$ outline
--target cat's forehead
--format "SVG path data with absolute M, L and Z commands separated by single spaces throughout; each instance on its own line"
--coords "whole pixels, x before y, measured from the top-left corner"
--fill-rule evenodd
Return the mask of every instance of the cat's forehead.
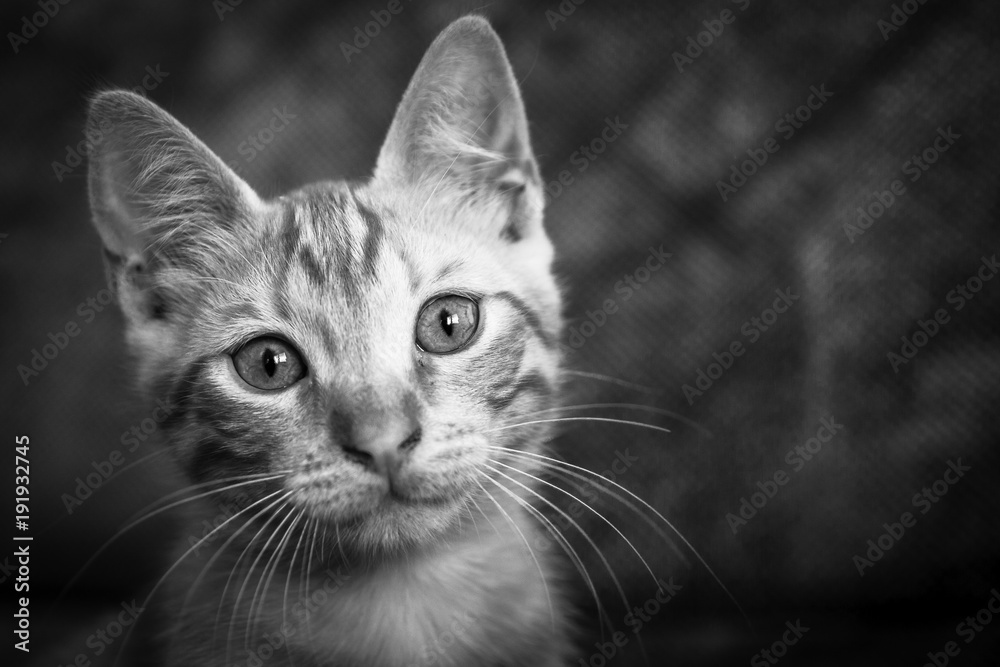
M 387 225 L 392 225 L 394 215 L 384 207 L 375 206 L 358 198 L 349 184 L 333 182 L 313 185 L 278 199 L 279 210 L 272 226 L 281 256 L 294 260 L 304 269 L 307 278 L 318 287 L 331 283 L 353 284 L 358 279 L 370 278 L 375 269 L 376 261 L 386 242 Z
M 453 216 L 437 207 L 414 206 L 412 196 L 393 197 L 371 191 L 364 186 L 341 182 L 328 182 L 312 185 L 278 199 L 268 232 L 263 240 L 265 253 L 281 259 L 283 271 L 278 274 L 295 273 L 294 278 L 307 283 L 310 291 L 338 293 L 348 299 L 384 289 L 386 282 L 403 283 L 414 292 L 422 285 L 462 273 L 475 280 L 477 274 L 490 275 L 486 266 L 493 258 L 474 234 L 461 234 L 444 218 Z M 494 270 L 492 280 L 498 279 Z

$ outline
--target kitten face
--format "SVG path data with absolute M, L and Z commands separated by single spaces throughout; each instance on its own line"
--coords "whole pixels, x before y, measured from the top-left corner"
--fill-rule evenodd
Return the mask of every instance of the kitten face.
M 367 551 L 395 549 L 441 536 L 481 499 L 486 463 L 503 455 L 494 447 L 531 448 L 545 436 L 545 427 L 502 428 L 551 406 L 558 380 L 559 296 L 550 269 L 552 250 L 541 224 L 542 193 L 518 90 L 499 40 L 483 20 L 466 18 L 450 26 L 429 49 L 400 105 L 371 181 L 357 186 L 324 182 L 266 203 L 172 117 L 143 98 L 120 92 L 100 94 L 91 106 L 90 124 L 115 128 L 92 154 L 90 183 L 95 222 L 108 251 L 144 387 L 176 406 L 165 430 L 177 457 L 196 481 L 242 478 L 253 474 L 276 473 L 271 481 L 241 487 L 263 512 L 290 506 L 303 517 L 335 525 L 345 544 Z
M 493 430 L 531 411 L 550 407 L 557 381 L 558 300 L 542 246 L 533 258 L 525 246 L 463 230 L 481 223 L 460 218 L 491 213 L 467 207 L 456 212 L 447 205 L 412 206 L 415 193 L 386 194 L 372 187 L 355 189 L 329 184 L 311 188 L 265 206 L 255 236 L 236 247 L 226 263 L 232 268 L 176 327 L 175 344 L 192 368 L 172 389 L 190 414 L 177 446 L 195 478 L 239 475 L 276 470 L 289 471 L 282 484 L 294 506 L 353 531 L 369 546 L 424 539 L 444 529 L 470 508 L 468 498 L 479 490 L 484 463 L 498 455 L 489 446 L 524 448 L 540 436 L 536 429 Z

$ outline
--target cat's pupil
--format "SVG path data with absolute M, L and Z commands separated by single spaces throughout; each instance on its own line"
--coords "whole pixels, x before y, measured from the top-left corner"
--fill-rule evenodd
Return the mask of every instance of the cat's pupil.
M 276 352 L 271 349 L 266 349 L 262 356 L 263 365 L 268 377 L 273 377 L 278 367 L 278 365 L 287 361 L 287 355 L 283 352 Z
M 447 311 L 446 309 L 442 309 L 439 316 L 442 328 L 447 336 L 452 337 L 455 325 L 459 324 L 459 319 L 458 315 Z

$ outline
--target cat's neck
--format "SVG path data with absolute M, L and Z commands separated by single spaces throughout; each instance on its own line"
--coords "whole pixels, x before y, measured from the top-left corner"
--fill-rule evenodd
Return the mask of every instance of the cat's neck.
M 539 533 L 523 511 L 506 507 L 492 515 L 465 521 L 456 531 L 437 541 L 397 553 L 364 558 L 329 545 L 314 553 L 308 571 L 274 560 L 270 572 L 261 571 L 268 558 L 262 558 L 258 573 L 245 578 L 211 577 L 204 579 L 195 593 L 185 586 L 175 592 L 174 605 L 184 598 L 188 607 L 222 608 L 225 627 L 236 627 L 240 646 L 245 637 L 278 637 L 295 656 L 343 656 L 343 664 L 410 664 L 416 656 L 433 654 L 438 664 L 473 664 L 473 656 L 503 648 L 509 652 L 510 636 L 516 636 L 538 656 L 553 636 L 563 636 L 552 627 L 566 622 L 557 615 L 562 602 L 556 598 L 559 578 L 551 562 L 551 541 Z M 213 554 L 206 551 L 185 567 L 190 571 L 178 580 L 190 584 L 193 572 L 201 571 Z M 202 641 L 210 641 L 207 629 L 188 627 L 182 631 L 202 636 Z M 526 652 L 524 665 L 531 663 L 532 653 Z M 227 572 L 217 562 L 212 571 Z
M 334 581 L 336 602 L 315 611 L 315 624 L 359 636 L 367 636 L 388 655 L 404 656 L 415 647 L 423 647 L 423 654 L 448 653 L 454 664 L 470 664 L 463 651 L 509 650 L 511 636 L 523 637 L 526 644 L 552 636 L 558 619 L 555 581 L 546 580 L 555 570 L 546 562 L 550 555 L 536 545 L 525 546 L 530 539 L 540 544 L 538 537 L 517 514 L 508 514 L 510 522 L 502 517 L 491 525 L 485 523 L 477 530 L 464 530 L 444 541 L 381 562 L 374 567 L 369 564 L 339 570 L 327 569 L 321 583 L 313 584 L 313 593 Z M 340 638 L 319 633 L 304 640 L 303 647 L 322 653 L 335 650 Z M 372 656 L 366 656 L 369 664 L 381 664 Z M 448 646 L 450 637 L 454 637 L 454 645 Z

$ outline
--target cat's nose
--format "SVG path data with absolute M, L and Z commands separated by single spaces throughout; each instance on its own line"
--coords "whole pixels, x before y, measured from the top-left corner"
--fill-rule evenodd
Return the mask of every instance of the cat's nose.
M 383 415 L 367 419 L 352 426 L 350 438 L 343 446 L 346 453 L 363 463 L 369 465 L 382 474 L 392 474 L 406 454 L 418 443 L 421 437 L 421 429 L 414 419 L 407 415 Z

